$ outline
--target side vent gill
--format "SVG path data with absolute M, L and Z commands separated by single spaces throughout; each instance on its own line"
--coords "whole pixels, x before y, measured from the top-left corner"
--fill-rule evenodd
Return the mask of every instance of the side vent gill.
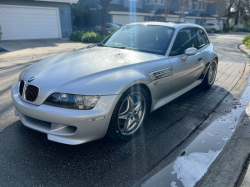
M 152 72 L 151 72 L 148 74 L 151 79 L 154 80 L 159 79 L 173 75 L 172 74 L 172 68 L 166 68 L 164 69 L 159 70 Z

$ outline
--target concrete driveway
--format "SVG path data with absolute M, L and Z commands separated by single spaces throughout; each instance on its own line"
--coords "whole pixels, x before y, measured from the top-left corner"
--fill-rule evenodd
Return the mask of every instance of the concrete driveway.
M 25 59 L 30 58 L 44 58 L 54 54 L 75 50 L 82 48 L 89 47 L 91 47 L 95 44 L 86 44 L 79 42 L 74 42 L 67 39 L 47 39 L 45 40 L 30 40 L 8 41 L 1 41 L 0 43 L 0 47 L 5 49 L 9 52 L 0 53 L 0 62 L 3 61 L 9 61 Z

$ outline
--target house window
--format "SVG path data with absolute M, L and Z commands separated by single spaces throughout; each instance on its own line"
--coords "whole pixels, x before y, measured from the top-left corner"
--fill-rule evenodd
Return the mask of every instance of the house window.
M 146 0 L 146 4 L 149 5 L 149 4 L 153 4 L 153 0 Z
M 164 4 L 164 0 L 154 0 L 154 4 L 164 5 L 162 4 Z
M 198 10 L 199 3 L 194 3 L 193 6 L 193 10 Z
M 205 11 L 206 9 L 206 4 L 204 3 L 199 3 L 199 9 Z
M 138 2 L 140 0 L 128 0 L 131 1 Z

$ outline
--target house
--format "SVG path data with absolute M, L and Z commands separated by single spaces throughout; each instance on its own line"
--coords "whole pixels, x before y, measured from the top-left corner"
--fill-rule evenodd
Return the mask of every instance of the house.
M 2 40 L 8 40 L 31 39 L 36 39 L 59 38 L 66 38 L 70 36 L 72 32 L 70 4 L 79 2 L 77 0 L 0 0 L 0 24 L 2 28 L 3 35 L 2 36 Z
M 217 22 L 218 14 L 215 1 L 207 0 L 190 0 L 186 9 L 177 3 L 181 1 L 167 0 L 172 2 L 171 3 L 166 20 L 165 21 L 165 17 L 164 0 L 112 0 L 110 4 L 109 9 L 107 20 L 110 22 L 123 25 L 129 23 L 135 22 L 152 21 L 158 21 L 179 22 L 194 23 L 202 25 L 204 23 Z M 98 9 L 94 9 L 90 17 L 92 25 L 93 26 L 101 23 L 101 17 Z M 93 3 L 95 3 L 101 8 L 99 4 L 98 4 L 99 0 L 92 0 Z M 222 16 L 221 21 L 221 25 L 226 18 Z M 224 4 L 221 8 L 223 12 L 226 7 Z M 180 13 L 182 16 L 179 18 Z

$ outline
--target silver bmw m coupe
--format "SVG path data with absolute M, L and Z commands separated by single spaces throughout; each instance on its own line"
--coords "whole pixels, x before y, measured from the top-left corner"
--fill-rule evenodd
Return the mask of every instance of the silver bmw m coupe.
M 166 104 L 200 84 L 208 88 L 213 85 L 217 73 L 218 57 L 214 51 L 205 30 L 200 26 L 193 24 L 183 24 L 152 22 L 145 22 L 125 25 L 95 47 L 64 53 L 44 59 L 29 67 L 22 72 L 17 83 L 12 86 L 12 98 L 16 109 L 16 113 L 24 125 L 30 128 L 47 134 L 48 139 L 57 142 L 74 145 L 100 139 L 106 135 L 114 139 L 125 141 L 130 140 L 141 128 L 148 114 Z

